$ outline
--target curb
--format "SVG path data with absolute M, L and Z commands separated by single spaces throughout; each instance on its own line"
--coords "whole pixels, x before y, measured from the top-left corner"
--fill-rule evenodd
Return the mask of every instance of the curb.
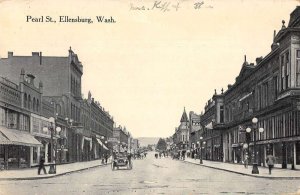
M 105 164 L 102 164 L 93 166 L 80 169 L 66 172 L 52 175 L 40 177 L 35 177 L 19 178 L 0 178 L 0 181 L 11 181 L 16 180 L 14 181 L 21 180 L 34 180 L 45 179 L 58 177 L 69 174 L 82 171 L 94 168 L 105 166 L 111 164 L 109 163 Z
M 271 177 L 256 175 L 245 173 L 243 173 L 235 171 L 219 168 L 206 165 L 193 163 L 193 162 L 186 161 L 182 161 L 182 162 L 196 165 L 201 166 L 208 168 L 219 170 L 220 170 L 233 173 L 246 176 L 252 177 L 265 179 L 278 180 L 300 180 L 300 176 L 298 177 Z

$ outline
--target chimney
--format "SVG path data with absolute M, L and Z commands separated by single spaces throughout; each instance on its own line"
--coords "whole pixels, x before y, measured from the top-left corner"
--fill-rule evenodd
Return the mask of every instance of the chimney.
M 32 52 L 32 56 L 39 56 L 39 52 Z
M 39 83 L 39 89 L 42 94 L 43 92 L 43 84 L 41 80 Z
M 40 54 L 40 65 L 42 65 L 42 52 L 38 53 Z
M 276 34 L 276 30 L 274 30 L 273 38 L 273 42 L 271 46 L 271 49 L 272 51 L 279 47 L 277 43 L 275 41 Z
M 31 74 L 27 74 L 27 76 L 29 79 L 29 83 L 33 85 L 34 85 L 34 82 L 35 76 Z
M 262 55 L 261 57 L 257 57 L 256 60 L 256 64 L 258 65 L 263 59 Z
M 8 58 L 14 57 L 13 56 L 13 52 L 8 52 Z
M 232 86 L 231 84 L 228 84 L 227 88 L 228 87 L 229 90 Z

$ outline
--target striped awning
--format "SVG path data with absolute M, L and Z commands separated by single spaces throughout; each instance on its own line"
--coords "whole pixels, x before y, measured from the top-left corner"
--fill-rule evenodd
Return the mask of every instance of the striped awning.
M 5 136 L 5 135 L 0 132 L 0 145 L 10 145 L 13 143 L 6 137 Z
M 42 145 L 39 141 L 34 138 L 34 136 L 27 132 L 19 130 L 9 129 L 5 127 L 1 126 L 0 127 L 0 133 L 2 137 L 1 139 L 0 137 L 0 144 L 7 145 L 16 145 L 31 146 L 35 147 L 39 146 L 43 146 Z
M 97 142 L 106 150 L 108 150 L 108 149 L 102 142 L 99 138 L 97 138 Z

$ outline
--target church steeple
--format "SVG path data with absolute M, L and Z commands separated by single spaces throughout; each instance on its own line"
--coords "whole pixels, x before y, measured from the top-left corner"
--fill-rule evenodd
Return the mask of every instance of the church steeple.
M 184 110 L 180 121 L 181 123 L 184 122 L 188 122 L 188 119 L 185 108 L 184 106 Z

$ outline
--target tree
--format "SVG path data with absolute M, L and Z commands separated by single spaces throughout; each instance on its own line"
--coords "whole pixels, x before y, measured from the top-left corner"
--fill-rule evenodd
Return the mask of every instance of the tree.
M 156 149 L 161 150 L 166 150 L 167 148 L 167 144 L 165 140 L 165 139 L 160 138 L 157 144 Z

